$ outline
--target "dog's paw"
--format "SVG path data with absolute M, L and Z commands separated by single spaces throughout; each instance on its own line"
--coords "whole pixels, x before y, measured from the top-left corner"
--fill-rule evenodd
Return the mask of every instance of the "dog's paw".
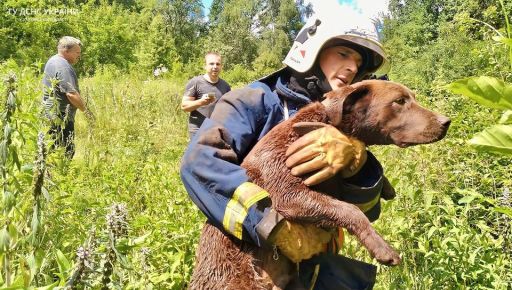
M 370 232 L 363 232 L 361 236 L 366 237 L 366 239 L 361 240 L 362 242 L 367 248 L 371 255 L 373 257 L 380 263 L 385 265 L 394 266 L 398 265 L 402 261 L 398 253 L 384 239 L 370 228 Z
M 389 246 L 387 246 L 377 250 L 374 254 L 375 259 L 380 263 L 386 265 L 391 266 L 395 266 L 401 263 L 401 259 L 398 253 L 393 249 Z

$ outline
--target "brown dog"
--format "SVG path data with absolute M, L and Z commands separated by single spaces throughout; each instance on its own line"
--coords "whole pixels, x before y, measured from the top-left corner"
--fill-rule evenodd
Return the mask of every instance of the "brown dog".
M 319 122 L 331 124 L 346 134 L 362 141 L 368 145 L 384 144 L 393 144 L 403 147 L 434 142 L 444 138 L 450 123 L 448 118 L 428 110 L 417 104 L 413 93 L 407 87 L 392 82 L 371 80 L 363 82 L 326 94 L 326 100 L 321 103 L 314 103 L 300 110 L 293 118 L 278 125 L 259 141 L 242 163 L 252 181 L 269 192 L 273 208 L 290 221 L 313 224 L 318 227 L 329 228 L 343 227 L 356 237 L 381 264 L 396 265 L 400 262 L 399 254 L 374 230 L 366 216 L 355 206 L 335 198 L 327 192 L 320 192 L 303 184 L 302 178 L 294 177 L 285 165 L 285 153 L 290 144 L 300 137 L 293 125 L 302 122 Z M 271 248 L 259 248 L 226 235 L 209 223 L 203 229 L 197 255 L 196 267 L 190 285 L 190 289 L 284 289 L 294 274 L 294 265 L 282 255 L 277 261 L 272 260 L 273 252 Z

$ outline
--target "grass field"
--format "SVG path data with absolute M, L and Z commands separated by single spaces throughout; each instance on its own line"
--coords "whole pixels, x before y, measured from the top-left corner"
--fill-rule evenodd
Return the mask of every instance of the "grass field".
M 4 182 L 13 194 L 15 202 L 4 197 L 0 223 L 2 227 L 1 251 L 3 280 L 7 269 L 14 289 L 53 285 L 63 287 L 85 259 L 76 259 L 76 251 L 82 244 L 91 251 L 86 259 L 91 264 L 80 274 L 78 288 L 100 289 L 106 280 L 114 289 L 184 289 L 190 277 L 198 235 L 205 218 L 190 201 L 179 178 L 179 162 L 188 141 L 186 130 L 187 116 L 179 107 L 184 81 L 169 78 L 159 79 L 105 72 L 80 80 L 81 90 L 96 116 L 96 122 L 90 125 L 81 113 L 77 114 L 76 133 L 77 154 L 71 162 L 61 159 L 62 152 L 50 153 L 47 159 L 48 173 L 45 177 L 45 187 L 48 193 L 40 204 L 41 228 L 34 234 L 33 215 L 35 210 L 32 183 L 37 131 L 47 131 L 47 126 L 39 118 L 40 89 L 39 76 L 8 63 L 0 67 L 2 77 L 10 70 L 17 71 L 19 108 L 12 122 L 18 133 L 12 133 L 11 153 L 14 149 L 20 162 L 19 169 L 12 157 L 7 156 L 4 166 L 9 174 Z M 446 139 L 436 144 L 403 149 L 392 147 L 371 148 L 383 164 L 386 174 L 395 186 L 398 194 L 396 200 L 384 203 L 382 217 L 374 225 L 402 254 L 404 263 L 396 268 L 380 267 L 376 289 L 512 289 L 512 249 L 511 200 L 508 191 L 512 186 L 511 160 L 504 157 L 476 153 L 463 142 L 497 119 L 497 113 L 478 107 L 458 96 L 449 95 L 435 87 L 430 96 L 418 95 L 422 103 L 451 117 L 454 122 Z M 112 229 L 107 227 L 106 215 L 110 213 L 112 204 L 125 204 L 128 213 L 126 223 L 128 234 L 112 239 Z M 365 251 L 350 239 L 344 253 L 371 262 Z M 2 96 L 4 101 L 6 86 L 2 84 Z

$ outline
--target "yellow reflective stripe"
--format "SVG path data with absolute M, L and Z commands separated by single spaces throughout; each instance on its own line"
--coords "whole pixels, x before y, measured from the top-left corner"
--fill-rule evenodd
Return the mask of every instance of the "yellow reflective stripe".
M 247 214 L 247 212 L 245 208 L 235 200 L 231 199 L 228 203 L 225 212 L 223 223 L 224 228 L 240 240 L 242 237 L 242 224 Z
M 380 192 L 375 198 L 368 202 L 359 204 L 355 204 L 356 206 L 360 208 L 361 211 L 366 212 L 374 207 L 379 201 L 380 197 Z
M 270 194 L 255 184 L 249 182 L 245 182 L 236 189 L 231 199 L 227 204 L 223 221 L 223 225 L 225 229 L 236 237 L 240 239 L 242 238 L 242 225 L 247 215 L 249 208 L 257 202 Z
M 255 194 L 255 195 L 243 202 L 242 203 L 246 209 L 248 209 L 257 202 L 262 199 L 268 196 L 269 195 L 267 191 L 263 190 L 259 192 Z
M 244 182 L 236 189 L 232 199 L 239 201 L 240 204 L 244 205 L 246 209 L 253 205 L 256 202 L 269 195 L 268 193 L 260 187 L 253 183 L 249 182 Z

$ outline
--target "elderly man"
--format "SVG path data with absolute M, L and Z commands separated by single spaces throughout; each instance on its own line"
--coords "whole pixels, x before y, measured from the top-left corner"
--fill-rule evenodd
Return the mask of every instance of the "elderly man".
M 187 83 L 181 105 L 182 110 L 190 113 L 188 129 L 190 139 L 192 139 L 195 133 L 199 128 L 205 119 L 210 117 L 215 105 L 221 96 L 230 91 L 231 89 L 228 83 L 220 78 L 219 76 L 222 69 L 222 60 L 220 55 L 214 52 L 210 52 L 205 55 L 205 67 L 206 73 L 203 75 L 194 77 Z
M 89 117 L 93 117 L 91 112 L 87 109 L 80 93 L 77 76 L 72 65 L 77 63 L 81 55 L 81 48 L 82 44 L 79 39 L 69 36 L 64 36 L 59 40 L 57 48 L 58 52 L 47 61 L 44 70 L 44 76 L 42 82 L 44 86 L 43 100 L 46 116 L 51 120 L 51 128 L 49 132 L 55 140 L 53 147 L 58 146 L 65 147 L 66 155 L 70 160 L 73 156 L 75 151 L 74 146 L 74 121 L 77 108 Z

